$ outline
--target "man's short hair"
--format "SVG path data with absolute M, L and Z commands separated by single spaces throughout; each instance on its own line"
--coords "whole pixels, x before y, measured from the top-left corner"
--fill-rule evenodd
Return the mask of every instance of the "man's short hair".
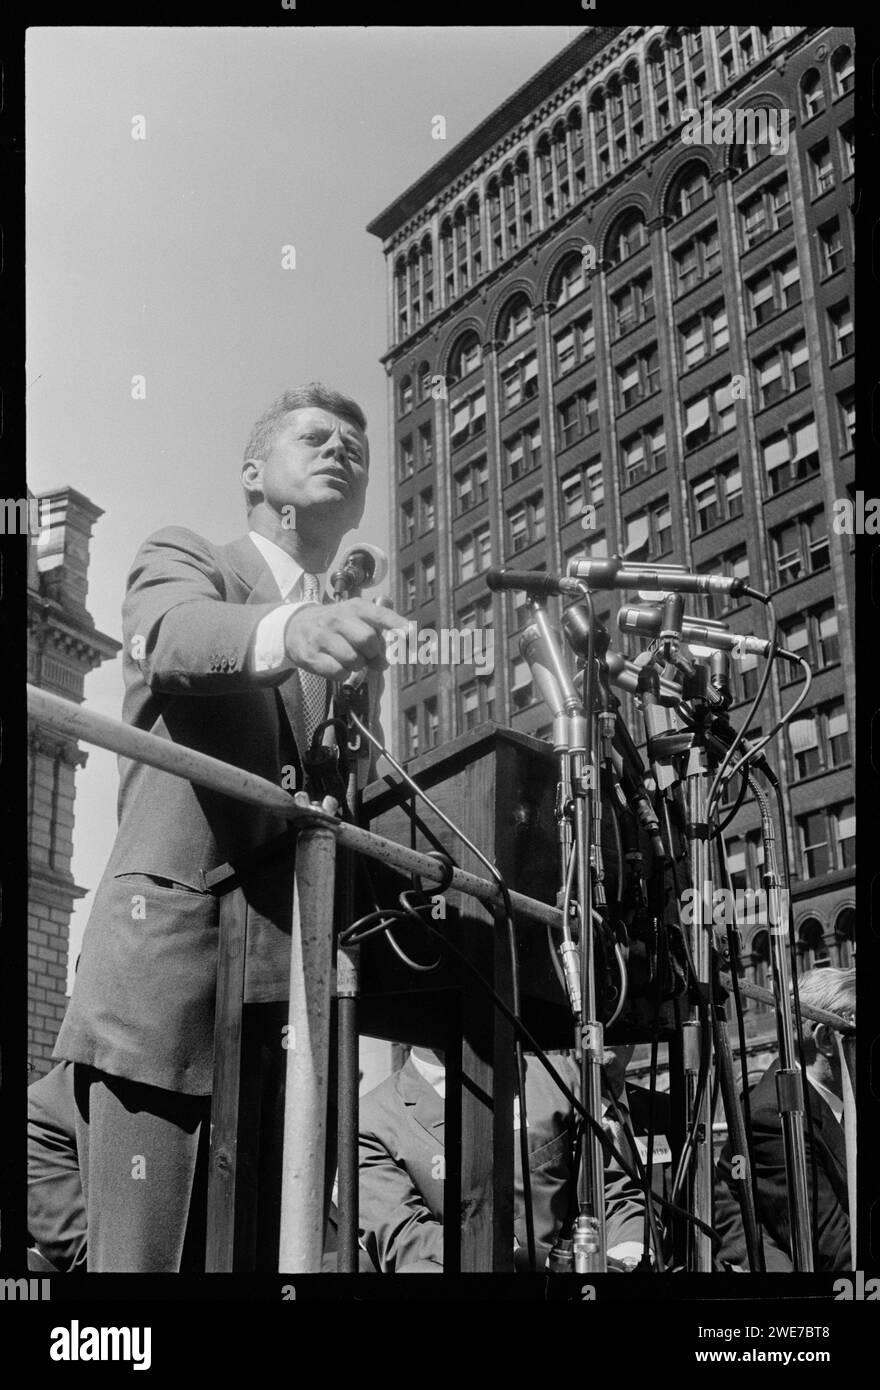
M 289 412 L 303 408 L 314 407 L 324 409 L 353 424 L 363 432 L 367 432 L 367 421 L 362 408 L 351 398 L 338 391 L 319 382 L 312 382 L 285 392 L 273 402 L 254 425 L 244 455 L 245 459 L 265 460 Z
M 856 1005 L 856 973 L 854 967 L 842 969 L 829 967 L 806 970 L 798 979 L 798 992 L 801 1003 L 839 1015 L 843 1015 L 849 1019 L 854 1018 Z M 812 1032 L 812 1021 L 804 1017 L 804 1033 L 809 1038 Z

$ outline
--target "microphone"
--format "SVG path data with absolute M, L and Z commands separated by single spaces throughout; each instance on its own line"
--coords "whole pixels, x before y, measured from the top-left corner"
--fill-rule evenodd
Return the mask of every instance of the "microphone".
M 353 590 L 379 586 L 387 576 L 389 567 L 388 557 L 381 549 L 365 543 L 352 547 L 344 556 L 339 567 L 331 576 L 331 585 L 336 597 Z
M 736 656 L 747 654 L 765 657 L 770 656 L 771 642 L 755 636 L 735 634 L 721 624 L 701 622 L 685 615 L 681 625 L 682 639 L 689 643 L 706 646 L 715 650 L 732 653 Z M 663 616 L 660 609 L 651 605 L 632 605 L 620 609 L 618 615 L 618 626 L 621 631 L 653 637 L 660 633 Z
M 485 575 L 489 589 L 494 592 L 509 590 L 525 590 L 535 597 L 543 597 L 567 594 L 578 596 L 582 593 L 581 584 L 575 579 L 554 575 L 549 575 L 540 571 L 517 571 L 500 568 L 490 568 Z
M 639 680 L 641 669 L 637 664 L 628 660 L 616 651 L 608 651 L 605 659 L 610 679 L 617 687 L 633 695 L 640 695 Z M 659 682 L 661 697 L 674 702 L 680 702 L 682 698 L 682 690 L 680 685 L 661 676 Z
M 581 580 L 592 588 L 606 589 L 613 588 L 654 590 L 664 592 L 713 593 L 735 596 L 745 595 L 763 600 L 763 595 L 748 587 L 744 580 L 720 575 L 699 575 L 659 565 L 647 568 L 627 568 L 619 556 L 604 560 L 570 560 L 567 569 L 568 575 Z
M 542 698 L 555 719 L 567 715 L 564 697 L 557 680 L 545 660 L 543 637 L 536 625 L 530 624 L 522 633 L 519 642 L 520 654 L 529 666 Z
M 590 621 L 590 613 L 585 603 L 576 603 L 566 607 L 562 614 L 561 625 L 570 646 L 577 656 L 583 659 L 587 658 L 589 649 Z M 593 620 L 594 652 L 595 657 L 601 660 L 608 650 L 610 642 L 610 634 L 606 625 L 598 618 L 594 616 Z

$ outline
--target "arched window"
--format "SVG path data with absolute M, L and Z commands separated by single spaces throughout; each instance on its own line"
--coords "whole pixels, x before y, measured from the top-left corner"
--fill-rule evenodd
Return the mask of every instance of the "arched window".
M 666 40 L 669 65 L 675 79 L 680 78 L 684 60 L 683 44 L 681 34 L 677 28 L 671 28 L 667 33 Z
M 420 265 L 419 250 L 417 246 L 413 246 L 410 250 L 407 263 L 408 269 L 410 319 L 413 332 L 421 326 L 422 318 L 421 288 L 420 281 Z
M 623 73 L 624 97 L 627 107 L 631 108 L 641 101 L 641 94 L 638 66 L 634 63 L 627 66 Z
M 591 97 L 589 109 L 593 118 L 593 125 L 597 140 L 601 142 L 607 139 L 607 124 L 606 97 L 603 89 L 598 89 Z
M 836 965 L 840 968 L 847 968 L 852 965 L 855 952 L 855 910 L 851 907 L 845 907 L 837 915 L 834 925 L 835 944 L 837 957 Z
M 468 258 L 468 240 L 467 215 L 464 206 L 459 206 L 455 213 L 453 220 L 453 233 L 455 253 L 455 263 L 457 278 L 457 288 L 459 293 L 468 287 L 470 280 Z
M 520 243 L 520 235 L 516 212 L 517 199 L 515 173 L 513 165 L 508 164 L 502 172 L 501 181 L 502 213 L 506 232 L 507 246 L 507 253 L 517 249 Z
M 572 196 L 575 201 L 585 193 L 586 184 L 585 153 L 581 110 L 575 107 L 569 114 L 567 126 L 568 141 L 572 174 L 574 181 Z
M 395 264 L 394 281 L 395 309 L 398 337 L 402 338 L 406 336 L 409 330 L 409 320 L 407 310 L 407 290 L 406 267 L 405 259 L 401 255 Z
M 831 965 L 830 954 L 824 940 L 823 930 L 820 921 L 814 917 L 806 917 L 798 928 L 798 952 L 802 970 Z
M 852 90 L 854 82 L 854 63 L 851 49 L 847 45 L 842 45 L 833 53 L 831 60 L 831 67 L 836 97 Z
M 566 303 L 584 290 L 586 286 L 583 258 L 579 252 L 573 250 L 562 262 L 555 271 L 550 284 L 549 300 L 556 308 Z
M 470 265 L 470 273 L 472 282 L 482 274 L 483 267 L 482 258 L 482 232 L 479 198 L 474 193 L 468 201 L 467 210 L 467 252 Z
M 552 167 L 550 137 L 545 131 L 539 138 L 536 145 L 536 171 L 542 197 L 546 206 L 552 210 Z
M 608 81 L 608 95 L 611 119 L 615 120 L 623 115 L 623 94 L 620 79 L 616 75 Z
M 455 281 L 453 251 L 453 233 L 451 220 L 447 217 L 441 225 L 440 233 L 441 243 L 441 257 L 444 293 L 447 303 L 455 296 Z
M 693 166 L 683 175 L 670 200 L 670 209 L 673 217 L 680 218 L 686 216 L 707 201 L 711 195 L 711 187 L 707 171 L 703 166 Z
M 426 235 L 422 241 L 420 249 L 422 283 L 424 302 L 424 312 L 425 318 L 431 317 L 434 310 L 434 262 L 432 242 L 430 236 Z
M 427 361 L 423 361 L 419 366 L 417 371 L 418 393 L 418 398 L 419 402 L 429 399 L 431 395 L 432 385 L 432 374 L 430 365 Z
M 498 177 L 493 177 L 487 186 L 486 195 L 486 200 L 488 220 L 488 231 L 491 265 L 496 267 L 502 259 L 503 254 L 502 235 L 501 198 Z
M 607 240 L 607 259 L 614 265 L 619 264 L 648 244 L 648 235 L 644 217 L 640 211 L 632 209 L 625 213 L 614 226 Z
M 666 72 L 665 59 L 662 47 L 658 40 L 649 49 L 647 57 L 650 80 L 653 86 L 665 88 L 666 80 Z
M 519 199 L 519 221 L 520 241 L 527 241 L 531 236 L 533 228 L 531 175 L 528 156 L 523 150 L 516 159 L 514 175 Z
M 533 325 L 533 317 L 532 308 L 525 293 L 518 293 L 505 306 L 499 318 L 499 335 L 506 344 L 512 342 L 528 333 Z
M 401 416 L 407 413 L 412 409 L 413 401 L 413 387 L 411 378 L 408 374 L 400 380 L 398 391 L 398 412 Z
M 820 73 L 815 69 L 810 69 L 801 77 L 800 88 L 802 112 L 804 119 L 809 119 L 823 110 L 825 103 L 824 90 Z
M 703 54 L 702 31 L 700 26 L 690 26 L 682 31 L 686 49 L 691 59 L 692 67 L 699 67 L 703 61 Z
M 469 330 L 458 339 L 450 356 L 449 375 L 453 381 L 461 380 L 479 367 L 482 362 L 482 346 L 475 330 Z

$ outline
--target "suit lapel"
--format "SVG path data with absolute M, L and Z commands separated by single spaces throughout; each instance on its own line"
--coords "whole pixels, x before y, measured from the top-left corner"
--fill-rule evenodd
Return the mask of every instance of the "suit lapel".
M 841 1182 L 844 1206 L 848 1205 L 846 1156 L 845 1137 L 842 1125 L 838 1123 L 832 1111 L 820 1093 L 807 1081 L 806 1086 L 809 1093 L 810 1107 L 816 1139 L 824 1145 L 837 1169 Z
M 397 1074 L 399 1092 L 408 1111 L 419 1125 L 435 1140 L 444 1143 L 445 1108 L 443 1100 L 436 1091 L 420 1074 L 412 1064 L 411 1059 L 407 1061 Z

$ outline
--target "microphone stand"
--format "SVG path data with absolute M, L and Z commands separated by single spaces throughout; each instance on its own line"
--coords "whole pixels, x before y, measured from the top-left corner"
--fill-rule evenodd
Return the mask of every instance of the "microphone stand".
M 665 599 L 659 643 L 639 677 L 648 748 L 658 788 L 664 791 L 675 781 L 684 781 L 689 874 L 692 891 L 692 920 L 688 931 L 683 933 L 688 943 L 693 977 L 688 994 L 687 1010 L 682 1029 L 682 1048 L 686 1133 L 693 1136 L 693 1156 L 687 1169 L 686 1208 L 709 1227 L 712 1223 L 714 1174 L 711 1112 L 712 1056 L 702 1090 L 699 1083 L 703 1051 L 712 1044 L 711 1030 L 706 1037 L 702 1017 L 712 1017 L 712 898 L 706 813 L 709 784 L 709 770 L 705 723 L 707 713 L 705 668 L 693 667 L 679 655 L 684 601 L 679 593 Z M 658 706 L 660 694 L 660 665 L 673 664 L 685 674 L 685 696 L 690 698 L 695 717 L 694 728 L 686 734 L 669 731 L 669 724 Z M 712 1238 L 692 1222 L 687 1227 L 686 1266 L 690 1272 L 712 1272 Z M 684 778 L 672 767 L 659 765 L 685 753 Z
M 781 888 L 776 853 L 775 835 L 767 797 L 750 775 L 749 781 L 760 810 L 764 851 L 763 882 L 767 896 L 772 973 L 777 1039 L 780 1065 L 776 1075 L 777 1100 L 782 1126 L 786 1173 L 792 1260 L 795 1271 L 814 1271 L 807 1178 L 804 1130 L 804 1080 L 796 1061 L 789 953 L 789 923 L 790 905 L 787 891 Z
M 359 1263 L 359 1036 L 358 1007 L 360 984 L 360 946 L 352 943 L 336 947 L 337 1049 L 338 1083 L 337 1106 L 338 1239 L 337 1268 L 340 1273 L 358 1273 Z M 320 748 L 321 765 L 331 768 L 343 792 L 341 803 L 347 816 L 356 823 L 359 797 L 358 769 L 370 752 L 351 720 L 353 712 L 365 723 L 369 722 L 367 683 L 365 678 L 358 686 L 336 681 L 333 688 L 331 717 L 326 730 L 336 746 Z M 352 852 L 337 848 L 337 874 L 335 900 L 335 921 L 337 934 L 355 919 L 354 862 Z M 334 603 L 360 595 L 361 586 L 348 568 L 344 568 L 331 575 Z M 339 750 L 339 730 L 345 731 L 345 746 Z
M 563 966 L 578 1035 L 581 1070 L 581 1104 L 596 1126 L 583 1125 L 578 1176 L 578 1212 L 572 1238 L 572 1260 L 575 1274 L 606 1272 L 604 1153 L 598 1130 L 602 1117 L 602 1090 L 603 1025 L 598 1019 L 593 918 L 594 864 L 591 842 L 600 843 L 600 836 L 593 831 L 601 812 L 595 781 L 593 728 L 594 708 L 592 681 L 585 678 L 585 706 L 580 702 L 552 634 L 538 594 L 529 593 L 530 614 L 541 638 L 562 698 L 558 734 L 554 728 L 554 745 L 559 747 L 560 781 L 557 806 L 569 795 L 574 814 L 574 843 L 576 890 L 581 926 L 578 950 L 566 935 L 563 946 Z M 569 861 L 563 861 L 564 902 L 568 902 Z M 565 830 L 560 826 L 560 844 L 570 843 L 571 827 Z M 600 865 L 596 860 L 598 892 L 602 895 Z M 561 723 L 563 717 L 568 725 L 563 734 Z M 564 920 L 564 936 L 569 923 Z

